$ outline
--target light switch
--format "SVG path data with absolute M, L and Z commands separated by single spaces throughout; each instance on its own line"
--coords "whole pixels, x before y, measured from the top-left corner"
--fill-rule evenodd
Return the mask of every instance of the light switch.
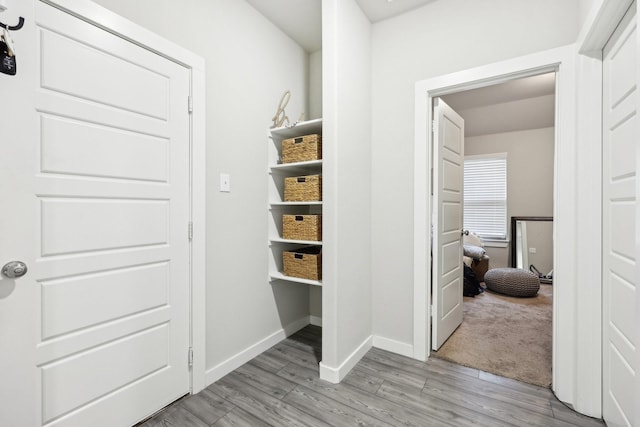
M 533 254 L 537 253 L 537 249 L 534 247 L 530 247 L 529 249 L 529 253 Z
M 220 176 L 220 192 L 231 192 L 230 177 L 230 175 L 226 173 L 221 173 Z

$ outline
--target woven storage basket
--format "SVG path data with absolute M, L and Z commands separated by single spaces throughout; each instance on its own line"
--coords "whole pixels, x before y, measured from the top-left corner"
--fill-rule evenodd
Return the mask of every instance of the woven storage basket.
M 317 134 L 313 134 L 294 138 L 286 139 L 282 141 L 282 162 L 287 163 L 308 161 L 317 160 L 322 158 L 322 147 L 321 136 Z
M 322 201 L 322 179 L 321 175 L 308 175 L 310 176 L 290 177 L 285 177 L 284 202 L 295 201 Z
M 295 240 L 322 241 L 322 215 L 291 215 L 285 214 L 283 217 L 283 238 L 288 239 Z
M 321 247 L 313 246 L 290 251 L 283 251 L 283 273 L 287 276 L 313 280 L 322 280 L 322 262 Z

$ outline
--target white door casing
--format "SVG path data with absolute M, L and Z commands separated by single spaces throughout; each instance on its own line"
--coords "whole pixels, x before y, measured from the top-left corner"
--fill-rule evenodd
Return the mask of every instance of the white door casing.
M 436 97 L 548 72 L 557 72 L 556 97 L 556 139 L 554 159 L 554 194 L 558 203 L 554 203 L 554 279 L 567 285 L 554 288 L 553 341 L 553 389 L 560 400 L 572 405 L 580 412 L 595 416 L 601 416 L 601 359 L 593 355 L 595 345 L 599 348 L 599 340 L 592 335 L 600 329 L 600 251 L 582 251 L 577 253 L 576 242 L 593 242 L 592 232 L 600 226 L 600 191 L 595 192 L 587 185 L 594 180 L 599 187 L 600 175 L 590 180 L 593 169 L 579 167 L 578 160 L 600 164 L 600 138 L 593 138 L 591 133 L 581 134 L 578 141 L 576 122 L 581 130 L 601 122 L 576 109 L 576 89 L 592 89 L 592 81 L 587 85 L 577 78 L 576 59 L 576 46 L 569 45 L 416 82 L 415 92 L 414 201 L 414 358 L 426 361 L 430 347 L 431 306 L 430 245 L 431 202 L 429 198 L 432 137 L 429 124 L 432 119 L 431 101 Z M 583 276 L 583 271 L 595 271 L 599 274 Z
M 636 305 L 637 291 L 635 272 L 637 267 L 636 244 L 636 193 L 637 169 L 636 156 L 631 154 L 638 152 L 638 116 L 637 112 L 638 56 L 637 23 L 634 3 L 603 50 L 603 266 L 603 417 L 609 426 L 636 426 L 634 410 L 638 402 L 635 387 L 637 345 L 635 333 L 638 323 L 638 315 Z
M 0 425 L 24 426 L 45 425 L 68 426 L 132 424 L 189 391 L 189 245 L 187 231 L 189 216 L 189 119 L 187 101 L 191 85 L 188 69 L 97 27 L 40 2 L 35 2 L 35 18 L 15 37 L 22 51 L 16 77 L 0 76 L 3 98 L 0 109 L 4 118 L 0 136 L 0 182 L 0 196 L 5 202 L 2 207 L 0 264 L 18 258 L 30 266 L 26 276 L 15 280 L 0 279 L 0 369 L 2 373 Z M 26 16 L 33 16 L 33 6 L 20 4 Z
M 434 99 L 434 152 L 433 237 L 433 298 L 432 349 L 437 350 L 463 321 L 463 277 L 462 254 L 463 199 L 464 153 L 464 120 L 441 99 Z

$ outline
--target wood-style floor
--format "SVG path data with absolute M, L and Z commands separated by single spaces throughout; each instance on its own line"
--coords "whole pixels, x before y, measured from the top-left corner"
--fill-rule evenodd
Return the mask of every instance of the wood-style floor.
M 321 344 L 321 328 L 308 326 L 218 381 L 196 395 L 187 397 L 175 403 L 142 424 L 146 427 L 259 426 L 519 426 L 603 426 L 603 422 L 577 414 L 560 403 L 549 390 L 497 376 L 434 358 L 425 363 L 377 349 L 371 349 L 342 382 L 336 385 L 320 380 L 318 374 Z

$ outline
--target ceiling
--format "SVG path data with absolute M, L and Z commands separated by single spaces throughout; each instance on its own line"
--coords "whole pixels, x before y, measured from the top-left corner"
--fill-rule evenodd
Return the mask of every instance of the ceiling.
M 322 13 L 321 4 L 321 0 L 245 0 L 274 24 L 306 50 L 310 53 L 320 50 L 322 45 L 322 30 L 321 19 Z
M 492 104 L 500 104 L 529 98 L 533 98 L 547 95 L 551 95 L 555 93 L 555 73 L 548 73 L 540 75 L 508 81 L 509 82 L 456 93 L 443 97 L 447 103 L 455 110 L 466 110 L 481 107 Z
M 322 45 L 321 10 L 321 0 L 245 0 L 252 6 L 310 53 L 320 50 Z M 371 22 L 377 22 L 417 8 L 437 0 L 355 0 Z
M 378 22 L 401 14 L 433 2 L 438 0 L 356 0 L 362 10 L 372 23 Z
M 554 110 L 555 76 L 550 74 L 515 80 L 502 84 L 449 95 L 442 98 L 465 118 L 465 135 L 471 136 L 520 130 L 552 127 L 555 115 Z M 322 0 L 245 0 L 301 46 L 309 53 L 316 52 L 322 48 Z M 355 0 L 368 18 L 373 23 L 388 19 L 439 0 Z
M 510 81 L 505 83 L 443 96 L 443 100 L 465 119 L 465 133 L 467 137 L 549 127 L 555 126 L 555 73 L 544 74 Z

